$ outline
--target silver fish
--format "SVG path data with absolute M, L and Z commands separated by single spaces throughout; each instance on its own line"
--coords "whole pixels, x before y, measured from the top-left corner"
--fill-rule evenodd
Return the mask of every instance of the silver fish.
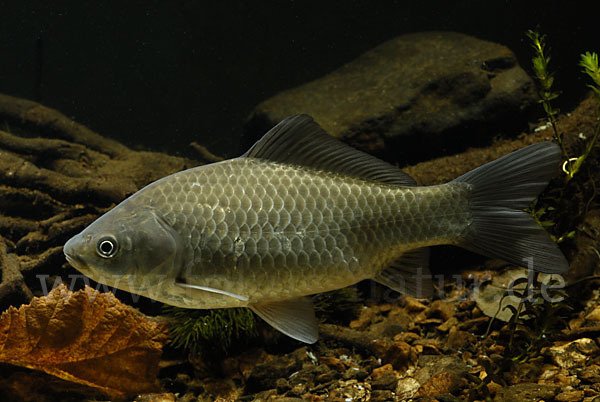
M 519 265 L 531 264 L 536 271 L 558 273 L 568 270 L 567 261 L 556 245 L 523 209 L 542 191 L 556 172 L 560 158 L 559 147 L 549 142 L 535 144 L 480 167 L 446 184 L 419 188 L 414 180 L 394 166 L 344 144 L 329 136 L 307 115 L 295 115 L 279 123 L 241 157 L 183 171 L 158 180 L 132 195 L 67 242 L 63 249 L 69 263 L 95 281 L 179 307 L 207 309 L 247 306 L 278 330 L 302 342 L 313 343 L 318 339 L 317 324 L 309 295 L 341 288 L 369 278 L 400 292 L 419 297 L 430 296 L 434 290 L 428 268 L 428 245 L 451 244 Z

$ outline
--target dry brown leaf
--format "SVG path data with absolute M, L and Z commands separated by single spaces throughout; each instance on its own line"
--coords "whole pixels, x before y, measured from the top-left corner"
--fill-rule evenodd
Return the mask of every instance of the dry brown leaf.
M 0 361 L 45 372 L 70 381 L 98 388 L 109 395 L 122 396 L 155 391 L 160 389 L 156 378 L 162 347 L 168 337 L 166 326 L 149 320 L 143 315 L 116 299 L 112 293 L 101 293 L 89 287 L 76 292 L 71 292 L 61 284 L 44 297 L 34 298 L 29 305 L 22 306 L 18 309 L 11 307 L 0 316 Z

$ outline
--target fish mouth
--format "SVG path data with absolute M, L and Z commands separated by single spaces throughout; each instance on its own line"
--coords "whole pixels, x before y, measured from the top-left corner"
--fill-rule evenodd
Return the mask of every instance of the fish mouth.
M 86 269 L 87 265 L 80 257 L 73 255 L 67 254 L 65 251 L 65 257 L 68 263 L 73 267 L 81 271 Z

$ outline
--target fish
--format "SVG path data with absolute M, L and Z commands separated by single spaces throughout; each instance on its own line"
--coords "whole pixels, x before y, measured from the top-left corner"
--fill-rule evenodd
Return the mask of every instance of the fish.
M 328 135 L 309 115 L 293 115 L 271 129 L 242 156 L 174 173 L 145 186 L 96 220 L 64 245 L 65 258 L 73 267 L 95 281 L 174 306 L 195 309 L 248 307 L 278 331 L 308 344 L 318 341 L 318 327 L 310 295 L 346 287 L 368 278 L 404 294 L 421 298 L 433 296 L 434 288 L 428 264 L 429 246 L 450 244 L 520 266 L 528 265 L 537 272 L 562 273 L 568 270 L 567 259 L 545 231 L 525 210 L 557 173 L 561 155 L 558 145 L 548 142 L 534 144 L 479 167 L 447 183 L 433 186 L 418 186 L 414 179 L 393 165 L 354 148 Z

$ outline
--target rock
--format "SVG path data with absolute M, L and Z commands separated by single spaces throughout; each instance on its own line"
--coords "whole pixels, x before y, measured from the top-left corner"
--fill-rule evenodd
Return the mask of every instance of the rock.
M 371 322 L 376 313 L 375 309 L 364 306 L 360 311 L 358 319 L 352 320 L 349 324 L 350 329 L 363 329 L 367 327 Z
M 341 372 L 345 370 L 347 366 L 347 364 L 343 361 L 338 358 L 331 356 L 320 356 L 319 359 L 320 363 L 326 365 L 335 370 Z
M 371 386 L 373 389 L 384 390 L 388 390 L 392 391 L 396 389 L 397 384 L 398 380 L 394 373 L 387 373 L 372 381 Z
M 402 341 L 410 344 L 417 340 L 421 338 L 421 336 L 413 332 L 405 332 L 397 334 L 392 338 L 397 341 Z
M 153 393 L 149 393 L 151 394 L 147 394 L 141 395 L 136 398 L 135 397 L 135 402 L 175 402 L 176 400 L 176 396 L 172 393 L 159 393 L 161 394 Z
M 380 378 L 385 375 L 394 373 L 394 370 L 391 364 L 386 364 L 382 366 L 374 369 L 372 370 L 371 376 L 373 380 L 376 380 Z
M 355 379 L 359 381 L 363 381 L 369 375 L 368 371 L 363 368 L 355 367 L 351 367 L 344 372 L 343 377 L 344 380 Z
M 578 402 L 583 400 L 584 396 L 584 391 L 576 390 L 571 390 L 569 391 L 565 391 L 560 393 L 555 397 L 556 401 L 561 402 Z
M 547 351 L 547 354 L 555 364 L 562 368 L 568 369 L 585 365 L 590 356 L 599 352 L 600 350 L 594 340 L 587 338 L 581 338 L 563 345 L 550 347 Z
M 407 378 L 400 379 L 397 384 L 396 393 L 398 400 L 407 400 L 412 398 L 417 392 L 421 385 L 417 380 L 411 377 L 405 377 Z
M 429 381 L 432 377 L 445 372 L 450 373 L 459 378 L 463 378 L 468 371 L 467 365 L 457 356 L 446 356 L 424 355 L 420 355 L 418 363 L 419 368 L 415 373 L 414 377 L 420 384 L 424 384 Z
M 550 364 L 541 366 L 541 372 L 537 379 L 537 384 L 543 384 L 559 386 L 563 390 L 567 387 L 573 387 L 578 386 L 581 382 L 580 378 L 575 375 L 570 375 L 569 370 L 551 365 Z
M 449 320 L 455 314 L 456 306 L 453 302 L 445 300 L 436 300 L 431 303 L 428 313 L 429 318 L 440 318 L 445 321 Z
M 541 385 L 530 383 L 522 383 L 520 384 L 513 385 L 504 388 L 498 391 L 494 399 L 494 402 L 504 402 L 527 401 L 531 401 L 552 400 L 560 388 L 547 385 Z
M 327 383 L 331 382 L 337 378 L 341 377 L 340 373 L 332 370 L 328 370 L 325 372 L 317 375 L 314 380 L 317 384 Z
M 255 393 L 259 391 L 276 388 L 276 383 L 279 378 L 287 378 L 293 373 L 300 370 L 302 368 L 301 364 L 297 359 L 286 356 L 282 356 L 268 362 L 256 365 L 252 371 L 246 383 L 245 393 Z
M 448 332 L 451 328 L 455 328 L 457 324 L 458 326 L 459 320 L 455 317 L 451 317 L 451 318 L 444 322 L 436 328 L 439 331 L 444 332 Z
M 269 389 L 271 390 L 262 391 L 254 395 L 253 400 L 262 401 L 270 400 L 271 399 L 277 396 L 277 390 L 273 389 Z
M 460 330 L 456 327 L 452 327 L 449 331 L 448 336 L 446 343 L 446 348 L 454 350 L 459 350 L 469 345 L 475 344 L 477 340 L 476 336 L 469 332 Z
M 393 392 L 388 390 L 373 390 L 371 393 L 370 397 L 370 401 L 375 402 L 382 402 L 393 401 L 395 400 Z
M 382 362 L 391 364 L 395 370 L 401 371 L 405 371 L 406 369 L 417 361 L 417 353 L 414 347 L 402 341 L 396 341 L 378 340 L 373 342 L 373 349 L 377 357 L 381 358 Z
M 519 307 L 520 299 L 514 292 L 520 292 L 524 291 L 526 284 L 522 283 L 514 285 L 517 281 L 527 278 L 528 272 L 525 268 L 519 268 L 517 269 L 509 269 L 493 276 L 492 281 L 483 287 L 477 287 L 474 293 L 474 298 L 479 309 L 487 316 L 503 321 L 508 322 L 512 316 L 512 312 L 507 306 Z M 541 273 L 538 278 L 540 282 L 544 283 L 549 291 L 559 285 L 551 283 L 552 279 L 557 279 L 557 275 L 545 274 Z M 502 305 L 499 310 L 500 302 Z M 511 287 L 514 291 L 510 291 Z
M 337 374 L 336 372 L 331 370 L 327 366 L 323 365 L 316 366 L 311 364 L 305 364 L 300 370 L 293 373 L 289 376 L 289 381 L 292 387 L 299 384 L 309 384 L 314 382 L 317 377 L 321 375 L 329 372 Z
M 340 381 L 337 388 L 331 390 L 329 396 L 328 400 L 339 401 L 337 400 L 342 400 L 359 401 L 368 400 L 368 395 L 370 394 L 370 390 L 368 384 L 358 382 L 353 379 L 346 381 Z
M 405 302 L 405 307 L 407 311 L 411 313 L 415 313 L 423 311 L 427 309 L 427 306 L 422 303 L 417 299 L 409 296 L 405 296 L 404 298 Z
M 283 378 L 278 378 L 275 383 L 277 391 L 279 394 L 283 394 L 291 389 L 291 387 L 287 379 Z
M 596 364 L 593 364 L 577 370 L 577 375 L 580 380 L 590 383 L 600 383 L 600 366 Z
M 600 322 L 600 306 L 595 306 L 593 310 L 592 310 L 585 316 L 585 320 L 598 322 L 599 320 Z
M 499 132 L 506 132 L 517 124 L 525 122 L 523 110 L 534 104 L 537 98 L 532 81 L 518 64 L 514 54 L 504 46 L 455 32 L 424 32 L 404 35 L 386 42 L 336 70 L 316 80 L 282 92 L 256 106 L 245 127 L 245 141 L 248 146 L 267 130 L 287 116 L 298 113 L 309 113 L 329 134 L 343 139 L 362 149 L 393 161 L 412 162 L 440 154 L 455 153 L 469 145 L 486 142 Z
M 465 379 L 456 375 L 456 374 L 448 372 L 442 372 L 433 376 L 419 388 L 416 397 L 436 397 L 440 395 L 457 392 L 456 391 L 467 384 Z

